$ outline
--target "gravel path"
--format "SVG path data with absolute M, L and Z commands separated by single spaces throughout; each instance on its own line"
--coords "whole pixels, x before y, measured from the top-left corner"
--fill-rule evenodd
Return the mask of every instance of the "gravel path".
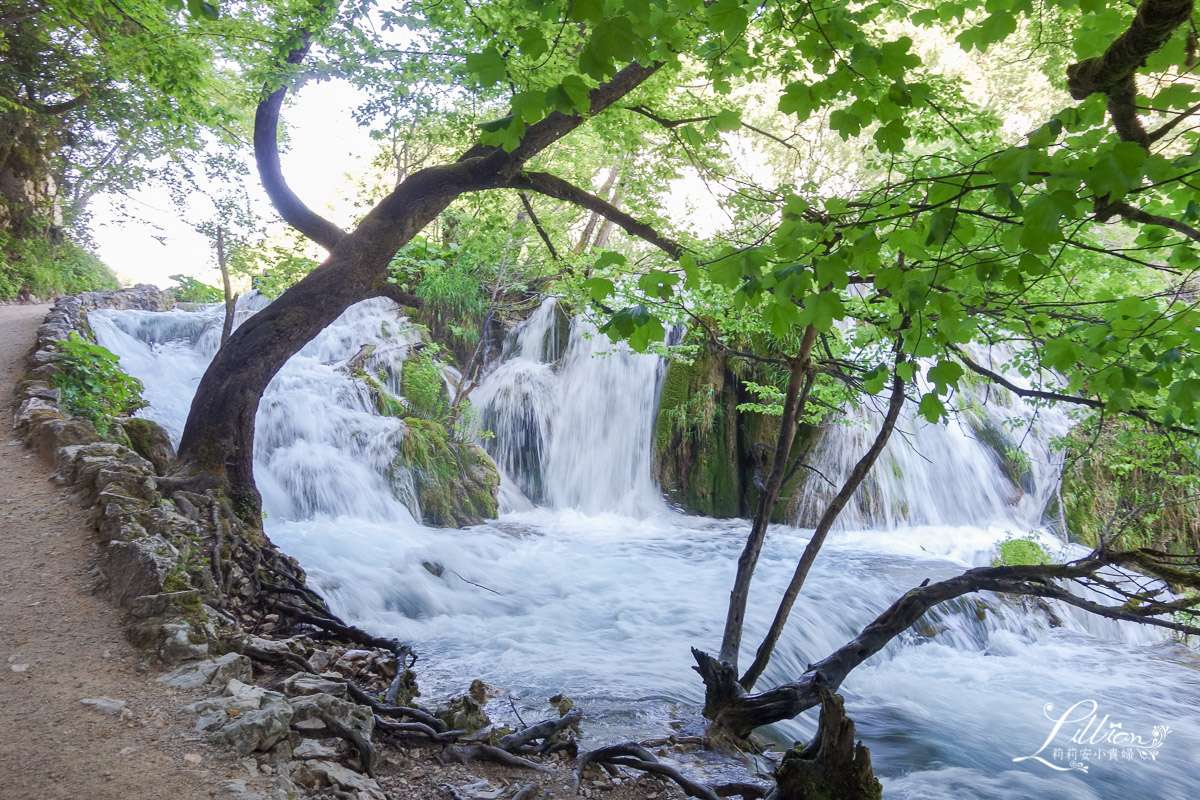
M 0 798 L 7 800 L 186 800 L 210 797 L 209 790 L 227 775 L 191 765 L 209 752 L 198 742 L 187 741 L 189 716 L 178 710 L 193 697 L 156 682 L 153 673 L 123 636 L 121 610 L 91 592 L 95 579 L 89 564 L 94 547 L 85 513 L 71 506 L 49 477 L 51 467 L 15 440 L 11 432 L 11 396 L 47 306 L 0 305 L 0 408 L 5 414 L 0 435 L 0 710 Z M 103 696 L 126 702 L 125 711 L 111 716 L 80 701 Z

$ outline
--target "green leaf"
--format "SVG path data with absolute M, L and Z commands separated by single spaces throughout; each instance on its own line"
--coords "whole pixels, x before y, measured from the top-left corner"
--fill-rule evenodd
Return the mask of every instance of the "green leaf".
M 764 319 L 769 325 L 772 335 L 779 339 L 785 339 L 793 328 L 798 326 L 801 321 L 800 311 L 791 300 L 776 300 L 764 304 L 762 311 Z
M 518 46 L 521 53 L 526 57 L 536 59 L 548 52 L 549 46 L 540 28 L 534 27 L 528 27 L 518 31 Z
M 937 208 L 929 217 L 929 233 L 924 244 L 941 246 L 946 242 L 953 230 L 957 213 L 955 208 L 947 206 Z
M 593 277 L 583 282 L 583 287 L 588 290 L 591 297 L 597 302 L 601 302 L 613 293 L 615 286 L 612 280 L 599 277 Z
M 840 134 L 843 140 L 847 140 L 851 137 L 857 135 L 861 130 L 863 122 L 858 116 L 845 109 L 836 109 L 829 116 L 829 127 Z
M 778 104 L 779 112 L 786 114 L 795 114 L 799 121 L 803 122 L 809 118 L 818 104 L 813 96 L 811 88 L 802 82 L 794 82 L 788 85 Z
M 711 280 L 721 286 L 732 289 L 739 285 L 742 281 L 743 276 L 742 261 L 739 254 L 731 254 L 709 264 L 709 273 Z
M 495 46 L 489 46 L 481 52 L 467 55 L 465 61 L 467 69 L 483 87 L 488 88 L 504 80 L 507 76 L 505 61 Z
M 718 0 L 708 7 L 708 20 L 712 29 L 723 34 L 727 40 L 733 38 L 745 31 L 750 18 L 742 4 L 742 0 Z
M 900 119 L 894 119 L 886 124 L 879 127 L 872 136 L 878 148 L 882 152 L 900 153 L 904 150 L 906 142 L 911 132 L 905 123 Z
M 928 370 L 927 376 L 928 380 L 934 383 L 940 393 L 944 394 L 949 390 L 957 387 L 958 382 L 964 373 L 963 367 L 953 360 L 942 359 L 933 367 Z
M 924 394 L 919 403 L 918 412 L 924 419 L 931 423 L 937 423 L 946 416 L 946 410 L 943 402 L 936 392 L 932 392 Z
M 739 112 L 733 110 L 727 109 L 719 112 L 712 121 L 715 130 L 721 132 L 727 132 L 739 129 L 742 124 Z
M 572 74 L 563 78 L 562 83 L 546 90 L 546 103 L 559 112 L 566 114 L 585 113 L 590 109 L 589 87 L 581 76 Z
M 658 270 L 653 270 L 639 277 L 638 286 L 641 291 L 650 296 L 663 300 L 670 299 L 674 293 L 674 288 L 681 280 L 679 275 Z
M 825 332 L 830 331 L 834 320 L 843 318 L 846 313 L 839 294 L 831 291 L 822 292 L 809 294 L 804 301 L 804 307 L 808 313 L 808 320 L 818 331 Z

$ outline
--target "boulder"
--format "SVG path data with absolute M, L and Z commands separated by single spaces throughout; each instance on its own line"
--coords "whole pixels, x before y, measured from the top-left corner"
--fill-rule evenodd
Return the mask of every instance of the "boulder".
M 333 788 L 345 792 L 356 792 L 361 800 L 386 800 L 386 795 L 375 780 L 333 762 L 316 760 L 307 762 L 294 771 L 292 777 L 299 784 L 311 789 Z
M 120 423 L 134 451 L 151 463 L 158 475 L 163 475 L 175 461 L 176 455 L 167 432 L 161 425 L 148 419 L 140 418 L 130 418 Z
M 480 704 L 468 694 L 454 699 L 450 702 L 449 706 L 436 712 L 437 716 L 448 725 L 451 730 L 465 730 L 469 732 L 483 729 L 492 723 Z
M 298 672 L 286 679 L 282 685 L 283 692 L 290 696 L 308 696 L 318 694 L 328 694 L 344 700 L 347 695 L 347 686 L 343 683 L 302 672 Z
M 135 598 L 145 595 L 154 595 L 162 593 L 167 578 L 177 566 L 179 555 L 175 547 L 160 536 L 149 536 L 127 542 L 113 540 L 104 550 L 101 560 L 101 568 L 109 583 L 109 594 L 115 602 L 125 607 Z
M 251 680 L 252 668 L 250 659 L 237 653 L 228 653 L 215 659 L 209 659 L 185 664 L 170 672 L 159 677 L 159 681 L 178 688 L 193 689 L 209 684 L 227 685 L 230 681 L 235 679 L 243 683 Z

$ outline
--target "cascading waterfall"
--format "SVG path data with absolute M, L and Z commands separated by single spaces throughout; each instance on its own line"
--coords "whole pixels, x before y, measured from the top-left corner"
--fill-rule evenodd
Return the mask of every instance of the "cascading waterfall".
M 839 518 L 839 529 L 894 528 L 903 525 L 1006 525 L 1023 534 L 1038 527 L 1059 480 L 1063 455 L 1052 448 L 1053 440 L 1069 431 L 1069 420 L 1062 410 L 1026 404 L 1006 389 L 965 381 L 952 402 L 958 407 L 948 424 L 930 424 L 918 416 L 914 403 L 907 403 L 877 464 Z M 809 459 L 820 468 L 822 477 L 805 483 L 789 510 L 797 525 L 813 527 L 825 507 L 880 430 L 886 401 L 875 397 L 875 404 L 867 403 L 822 428 Z M 995 347 L 991 352 L 972 354 L 993 365 L 1012 356 L 1007 348 Z
M 475 677 L 507 689 L 519 707 L 545 712 L 545 697 L 564 691 L 586 710 L 584 733 L 591 741 L 699 731 L 702 687 L 690 668 L 689 646 L 715 647 L 747 522 L 682 516 L 663 504 L 650 479 L 648 459 L 661 365 L 655 358 L 623 352 L 580 320 L 569 323 L 548 302 L 507 340 L 502 359 L 472 396 L 483 428 L 496 434 L 484 443 L 504 474 L 504 510 L 500 520 L 458 532 L 421 527 L 394 458 L 404 423 L 376 414 L 367 388 L 344 369 L 363 344 L 377 345 L 366 369 L 395 393 L 399 366 L 416 336 L 388 303 L 370 301 L 354 307 L 289 362 L 267 391 L 259 412 L 256 471 L 272 540 L 299 559 L 338 613 L 369 629 L 411 641 L 422 654 L 421 685 L 428 695 L 463 691 Z M 890 798 L 1136 798 L 1178 800 L 1195 796 L 1194 757 L 1200 750 L 1200 657 L 1145 629 L 1059 610 L 1057 621 L 1036 605 L 980 594 L 939 608 L 851 675 L 842 691 Z M 1063 423 L 1010 399 L 1006 409 L 968 397 L 966 426 L 948 429 L 907 422 L 880 466 L 874 494 L 826 544 L 761 686 L 787 679 L 846 641 L 904 591 L 988 561 L 1008 532 L 1027 533 L 1041 513 L 1054 464 L 1042 445 Z M 96 334 L 146 386 L 150 415 L 178 437 L 197 381 L 218 345 L 220 309 L 186 312 L 91 312 Z M 1063 709 L 1094 699 L 1101 715 L 1139 734 L 1165 724 L 1171 731 L 1153 760 L 1103 757 L 1086 772 L 1012 760 L 1035 752 L 1052 730 L 1043 708 Z M 745 639 L 749 648 L 763 632 L 810 531 L 773 525 L 756 576 Z M 860 453 L 874 423 L 865 421 L 823 439 L 813 460 L 831 479 Z M 1025 478 L 1006 474 L 989 439 L 1003 417 L 1024 418 L 1034 429 L 1010 431 L 1031 465 Z M 808 736 L 816 725 L 812 712 L 769 731 L 782 742 Z M 504 718 L 507 698 L 488 710 Z M 249 300 L 240 309 L 249 314 L 264 302 Z

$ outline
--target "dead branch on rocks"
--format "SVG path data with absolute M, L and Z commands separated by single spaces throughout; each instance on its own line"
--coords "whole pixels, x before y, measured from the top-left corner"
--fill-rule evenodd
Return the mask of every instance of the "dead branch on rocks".
M 454 744 L 444 749 L 438 758 L 442 763 L 453 762 L 464 764 L 479 760 L 493 762 L 510 766 L 530 769 L 545 773 L 553 773 L 550 769 L 542 765 L 494 746 L 483 744 L 458 745 Z
M 582 719 L 582 709 L 574 709 L 558 719 L 549 719 L 529 727 L 521 731 L 502 737 L 498 742 L 499 747 L 512 753 L 523 752 L 542 754 L 548 752 L 553 745 L 553 737 L 563 731 L 576 725 Z M 538 739 L 543 739 L 543 744 L 537 748 L 526 747 Z

